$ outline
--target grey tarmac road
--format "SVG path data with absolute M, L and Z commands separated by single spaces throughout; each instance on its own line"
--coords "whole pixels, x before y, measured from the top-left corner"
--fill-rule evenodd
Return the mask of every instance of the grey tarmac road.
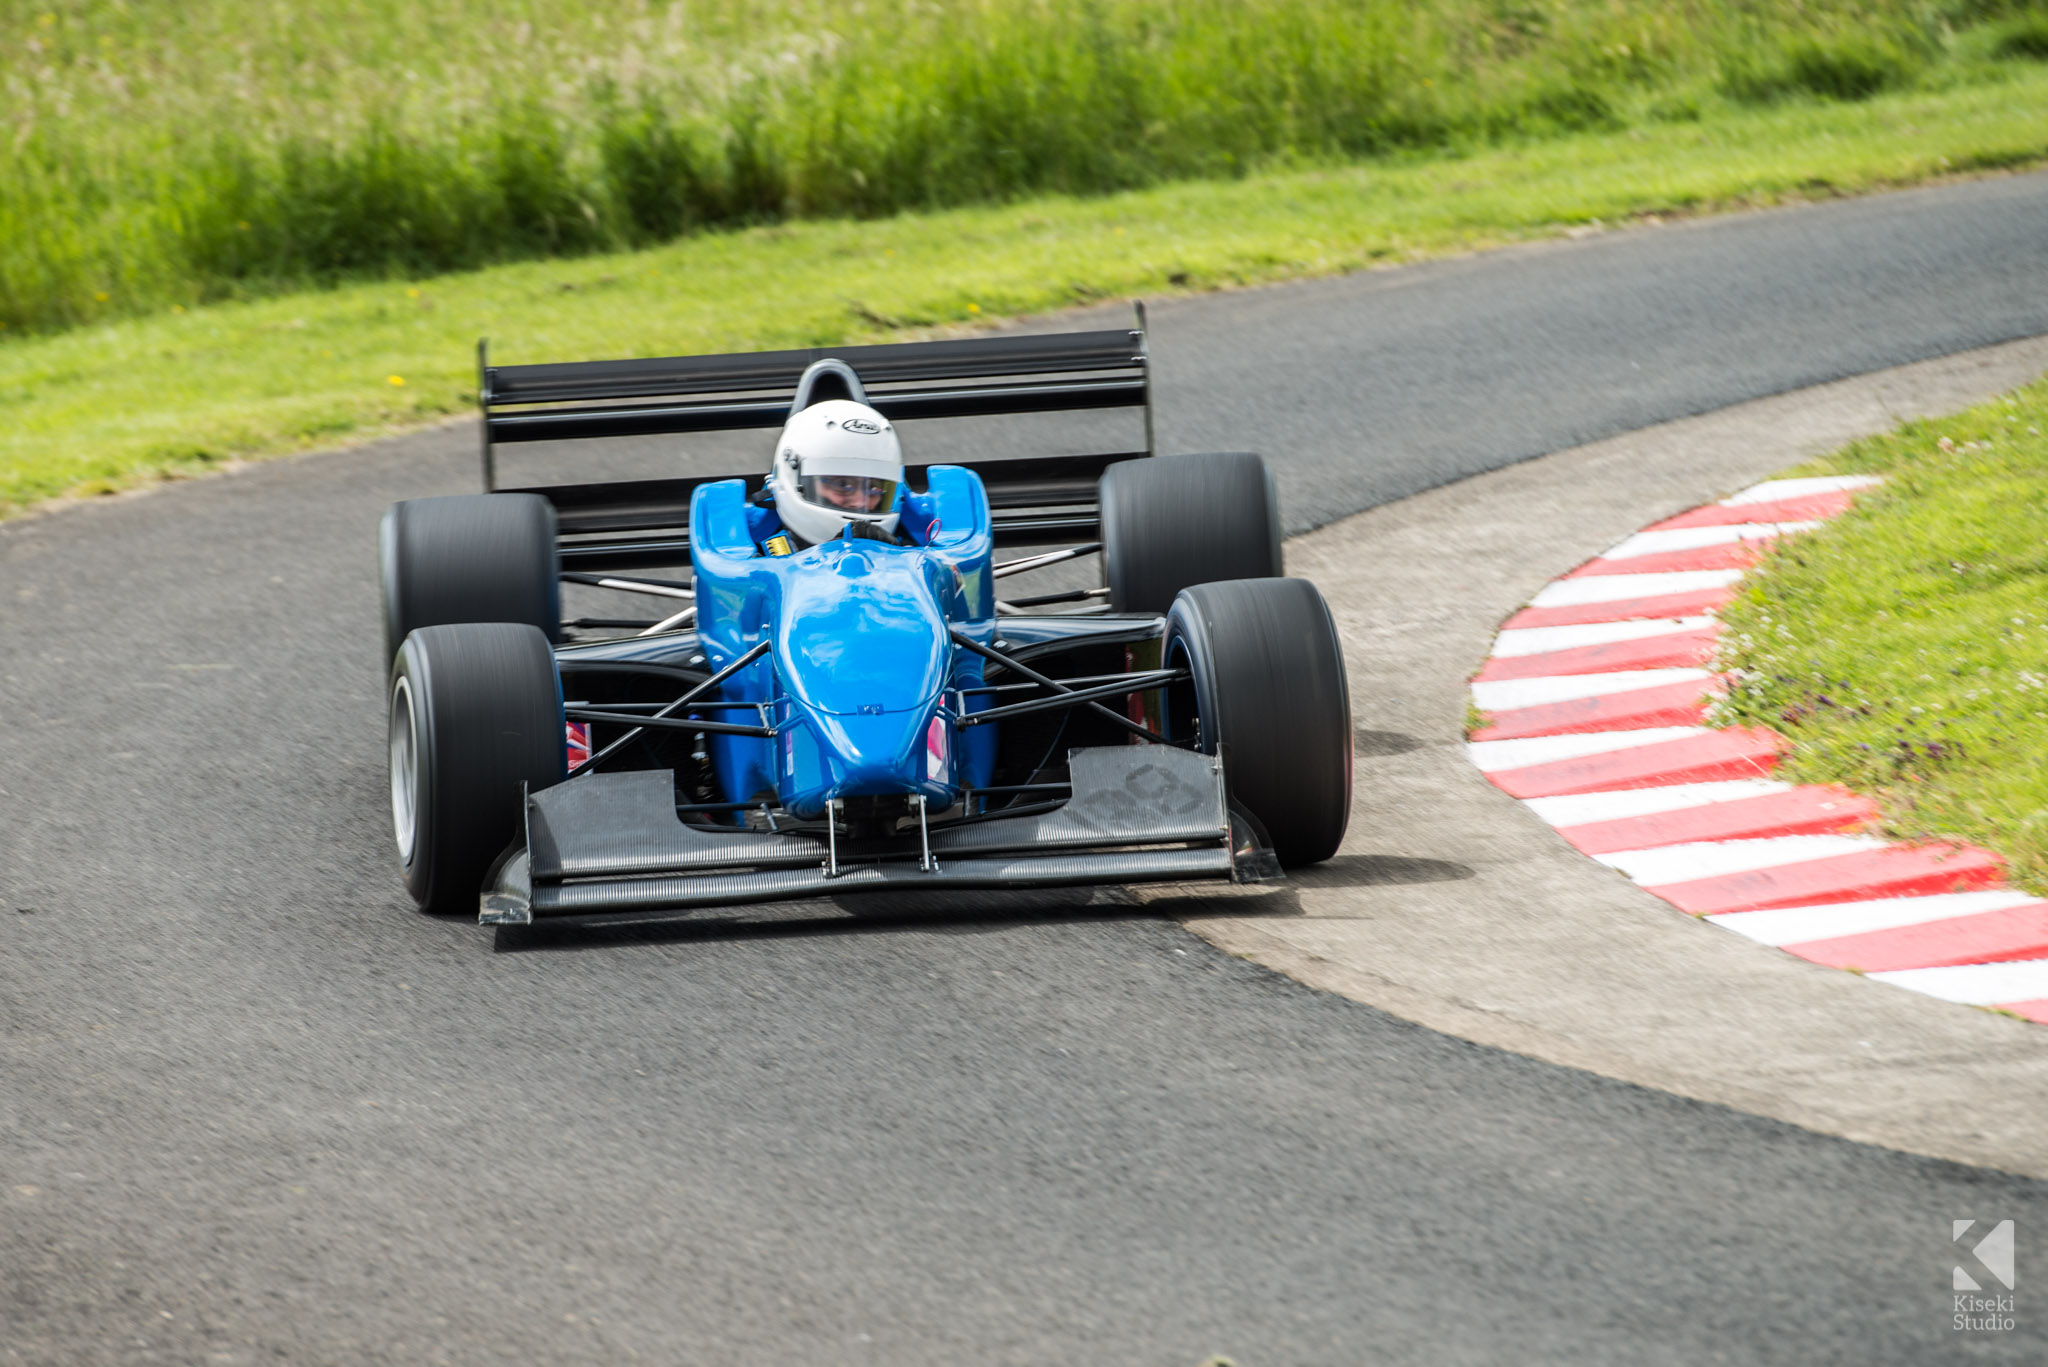
M 372 551 L 375 518 L 390 500 L 470 487 L 474 430 L 461 425 L 0 528 L 0 1363 L 1200 1363 L 1807 1363 L 2038 1362 L 2048 1350 L 2048 1305 L 2031 1278 L 2048 1189 L 2032 1181 L 1876 1149 L 1450 1039 L 1229 957 L 1124 897 L 988 898 L 862 911 L 815 905 L 677 926 L 504 938 L 411 911 L 388 855 Z M 1274 459 L 1297 531 L 1484 468 L 1799 385 L 2048 330 L 2048 177 L 2037 175 L 1624 234 L 1268 291 L 1167 302 L 1153 313 L 1169 449 L 1259 447 Z M 2021 1277 L 2011 1332 L 1952 1332 L 1950 1222 L 2016 1219 Z M 644 451 L 567 453 L 593 471 L 655 458 Z

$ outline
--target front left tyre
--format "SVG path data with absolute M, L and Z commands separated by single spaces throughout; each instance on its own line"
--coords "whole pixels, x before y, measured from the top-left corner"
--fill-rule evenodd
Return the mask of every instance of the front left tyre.
M 566 764 L 562 699 L 551 645 L 539 629 L 525 624 L 471 623 L 426 627 L 409 633 L 398 650 L 388 692 L 390 798 L 397 851 L 405 885 L 421 909 L 438 914 L 475 912 L 486 871 L 523 829 L 522 795 L 563 781 Z

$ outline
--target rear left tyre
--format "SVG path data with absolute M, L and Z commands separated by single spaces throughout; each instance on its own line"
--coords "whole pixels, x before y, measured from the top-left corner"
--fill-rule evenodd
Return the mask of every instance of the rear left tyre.
M 565 778 L 566 758 L 562 700 L 551 645 L 538 629 L 526 624 L 480 623 L 430 626 L 407 635 L 393 664 L 388 695 L 390 796 L 395 840 L 405 886 L 422 909 L 437 914 L 475 912 L 485 872 L 523 829 L 522 793 L 549 787 Z
M 1168 691 L 1168 722 L 1177 739 L 1192 740 L 1203 753 L 1222 754 L 1230 799 L 1258 820 L 1284 868 L 1325 861 L 1337 852 L 1348 824 L 1352 793 L 1352 739 L 1349 697 L 1341 644 L 1328 606 L 1314 585 L 1301 579 L 1260 579 L 1201 584 L 1180 592 L 1168 615 L 1162 655 L 1166 667 L 1188 669 L 1190 679 Z
M 556 514 L 548 500 L 535 494 L 498 493 L 439 497 L 398 502 L 385 513 L 379 532 L 385 659 L 388 663 L 410 632 L 424 627 L 467 622 L 521 623 L 539 629 L 548 640 L 559 640 L 561 613 Z

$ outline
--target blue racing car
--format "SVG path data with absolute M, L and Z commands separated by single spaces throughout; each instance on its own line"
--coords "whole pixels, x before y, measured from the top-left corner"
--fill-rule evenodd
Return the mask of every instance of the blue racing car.
M 380 526 L 393 825 L 404 882 L 422 908 L 511 925 L 547 918 L 646 914 L 858 892 L 1266 879 L 1336 853 L 1351 809 L 1351 722 L 1341 646 L 1328 607 L 1311 583 L 1283 577 L 1277 496 L 1255 454 L 1153 455 L 1150 372 L 1141 311 L 1135 329 L 752 354 L 492 368 L 480 349 L 485 493 L 399 502 Z M 505 442 L 774 428 L 775 449 L 761 474 L 498 489 L 496 449 Z M 922 419 L 1141 407 L 1147 450 L 906 465 L 897 425 Z M 637 594 L 665 609 L 653 619 L 562 619 L 564 582 Z M 1006 578 L 1099 556 L 1102 584 L 1005 599 Z

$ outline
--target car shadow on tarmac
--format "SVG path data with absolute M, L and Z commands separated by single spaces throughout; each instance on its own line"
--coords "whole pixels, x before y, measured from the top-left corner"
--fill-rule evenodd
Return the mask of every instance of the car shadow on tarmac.
M 1401 732 L 1358 728 L 1353 731 L 1354 753 L 1358 756 L 1368 758 L 1391 757 L 1423 748 L 1432 743 Z
M 1394 855 L 1353 854 L 1338 856 L 1320 864 L 1294 870 L 1288 876 L 1290 881 L 1310 888 L 1338 888 L 1397 885 L 1458 881 L 1477 877 L 1477 871 L 1469 865 L 1453 861 Z

